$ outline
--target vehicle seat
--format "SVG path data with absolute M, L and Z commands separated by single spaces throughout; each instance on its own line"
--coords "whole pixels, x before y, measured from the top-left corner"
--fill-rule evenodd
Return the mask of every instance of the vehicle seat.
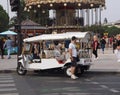
M 41 59 L 33 59 L 33 63 L 41 63 Z
M 59 64 L 64 64 L 64 60 L 57 60 Z

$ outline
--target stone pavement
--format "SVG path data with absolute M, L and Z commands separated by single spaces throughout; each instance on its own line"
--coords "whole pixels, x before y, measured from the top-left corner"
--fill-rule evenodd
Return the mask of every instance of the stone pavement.
M 102 55 L 101 50 L 98 50 L 98 54 L 99 58 L 98 60 L 93 60 L 93 64 L 91 66 L 90 71 L 95 72 L 120 72 L 120 63 L 117 63 L 117 59 L 115 55 L 115 54 L 112 53 L 112 49 L 105 49 L 105 53 L 103 54 Z M 0 59 L 0 71 L 10 70 L 11 71 L 15 71 L 17 66 L 17 55 L 12 55 L 12 58 L 11 59 L 7 59 L 6 55 L 5 58 L 6 59 Z M 92 59 L 94 59 L 93 57 Z
M 17 64 L 17 55 L 11 55 L 11 59 L 7 59 L 7 56 L 4 56 L 4 59 L 0 59 L 0 71 L 5 70 L 16 70 Z
M 115 54 L 113 54 L 113 52 L 111 48 L 107 49 L 106 48 L 104 54 L 103 55 L 101 50 L 98 50 L 98 57 L 100 57 L 96 60 L 95 61 L 93 57 L 92 60 L 93 58 L 93 63 L 90 69 L 90 71 L 105 72 L 120 72 L 120 63 L 117 62 L 117 59 Z M 94 57 L 94 55 L 92 56 Z

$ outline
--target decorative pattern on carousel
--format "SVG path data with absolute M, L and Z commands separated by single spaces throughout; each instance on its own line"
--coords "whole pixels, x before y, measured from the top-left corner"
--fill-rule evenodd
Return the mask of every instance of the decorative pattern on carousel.
M 41 5 L 45 5 L 54 6 L 51 4 L 56 4 L 69 3 L 66 5 L 73 4 L 78 4 L 78 6 L 84 5 L 89 7 L 88 8 L 92 6 L 87 6 L 91 4 L 95 5 L 95 7 L 99 7 L 99 5 L 105 6 L 105 0 L 25 0 L 26 6 L 28 7 L 29 6 Z M 39 7 L 40 7 L 41 6 L 39 6 Z M 84 7 L 83 6 L 83 8 L 84 8 Z M 85 6 L 85 8 L 86 8 L 86 7 Z

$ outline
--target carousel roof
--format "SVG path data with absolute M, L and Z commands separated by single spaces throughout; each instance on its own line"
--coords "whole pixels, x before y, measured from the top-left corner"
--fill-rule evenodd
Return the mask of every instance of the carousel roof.
M 38 26 L 39 24 L 35 22 L 31 21 L 33 20 L 27 19 L 21 22 L 22 27 L 23 26 L 26 26 L 24 25 L 29 26 Z
M 58 7 L 58 9 L 62 7 L 64 7 L 67 6 L 65 7 L 76 9 L 77 8 L 81 9 L 94 8 L 100 7 L 100 5 L 103 6 L 105 6 L 105 0 L 25 0 L 26 6 L 28 9 L 39 8 L 53 9 L 57 9 Z

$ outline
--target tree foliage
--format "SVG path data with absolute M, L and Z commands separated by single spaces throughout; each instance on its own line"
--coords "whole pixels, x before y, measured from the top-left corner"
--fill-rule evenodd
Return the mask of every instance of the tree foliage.
M 120 34 L 120 28 L 118 28 L 114 26 L 110 27 L 106 27 L 105 29 L 105 32 L 108 33 L 109 36 L 111 36 L 115 35 Z
M 27 19 L 29 19 L 35 22 L 40 24 L 42 26 L 46 26 L 48 22 L 49 15 L 49 11 L 45 9 L 46 10 L 39 10 L 41 9 L 35 10 L 30 10 L 29 13 L 26 9 L 26 11 L 24 10 L 25 6 L 25 1 L 23 0 L 21 0 L 20 5 L 21 3 L 21 13 L 20 11 L 21 18 L 21 22 Z M 13 17 L 11 20 L 11 22 L 14 22 L 10 25 L 15 25 L 13 24 L 18 23 L 16 22 L 17 20 L 16 21 L 17 17 Z
M 116 26 L 110 26 L 112 27 L 108 26 L 98 26 L 92 25 L 94 26 L 86 27 L 82 28 L 83 31 L 91 31 L 91 32 L 100 34 L 102 36 L 105 34 L 103 33 L 108 33 L 108 36 L 112 36 L 115 35 L 120 34 L 120 28 L 114 27 Z
M 9 21 L 9 16 L 8 15 L 1 5 L 0 6 L 0 32 L 2 32 L 8 29 Z

